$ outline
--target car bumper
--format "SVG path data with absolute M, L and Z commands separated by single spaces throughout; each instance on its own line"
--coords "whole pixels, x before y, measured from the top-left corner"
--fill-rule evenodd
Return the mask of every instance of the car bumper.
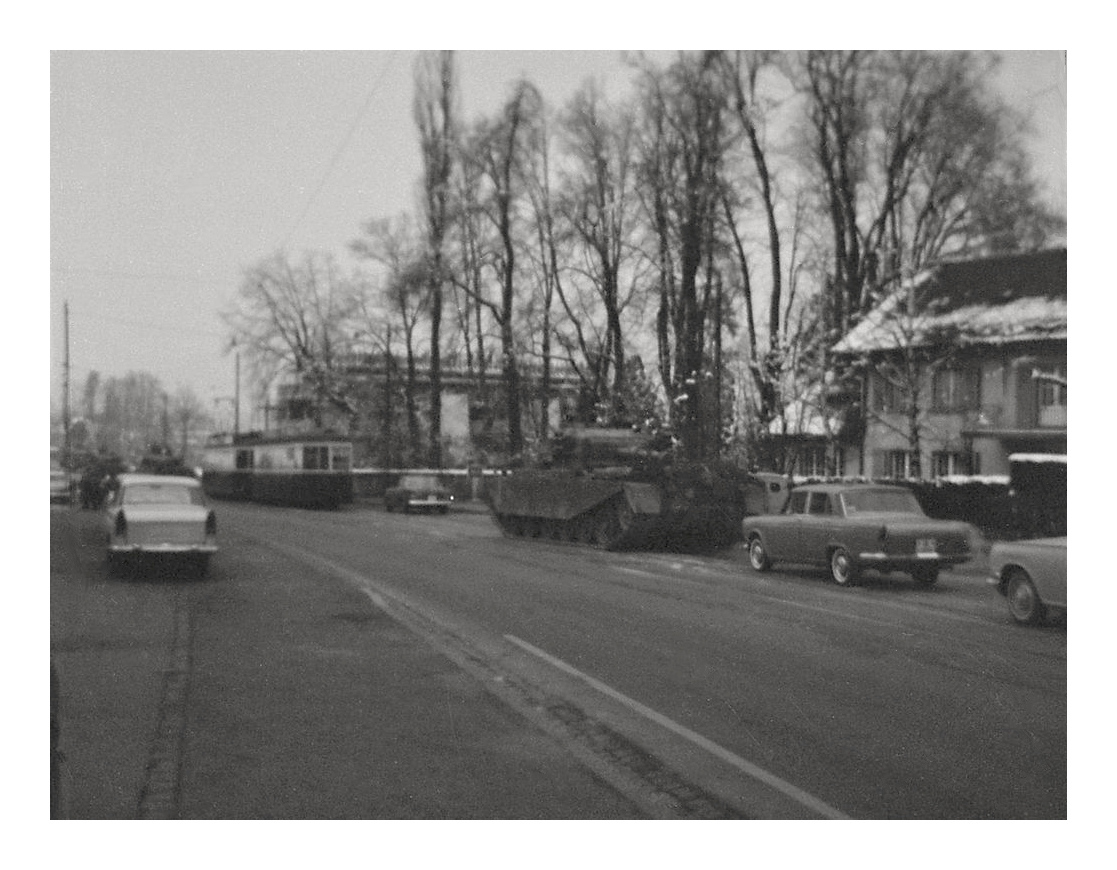
M 902 556 L 880 552 L 863 552 L 858 554 L 857 559 L 860 564 L 865 567 L 888 570 L 898 570 L 903 571 L 926 566 L 948 567 L 972 560 L 972 554 L 956 555 L 942 554 L 935 552 Z
M 418 498 L 420 499 L 409 499 L 407 502 L 407 507 L 413 510 L 436 509 L 447 509 L 452 505 L 452 500 L 440 499 Z
M 162 554 L 174 555 L 193 554 L 214 554 L 219 550 L 216 544 L 125 544 L 115 543 L 109 545 L 108 549 L 110 553 L 149 554 L 157 555 Z

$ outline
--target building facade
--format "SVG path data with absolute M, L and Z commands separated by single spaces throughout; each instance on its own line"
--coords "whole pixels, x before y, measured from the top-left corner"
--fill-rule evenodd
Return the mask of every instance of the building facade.
M 311 384 L 294 378 L 278 386 L 268 408 L 269 430 L 288 433 L 324 429 L 345 434 L 353 440 L 354 466 L 390 468 L 423 465 L 431 417 L 430 368 L 425 364 L 417 364 L 412 379 L 413 422 L 407 418 L 406 367 L 401 360 L 387 360 L 381 356 L 355 355 L 338 367 L 337 380 L 353 409 L 347 413 L 316 392 Z M 498 464 L 505 462 L 508 432 L 501 374 L 490 372 L 486 380 L 452 363 L 441 367 L 441 430 L 444 467 Z M 582 382 L 573 373 L 562 368 L 552 374 L 549 392 L 545 395 L 537 372 L 521 372 L 523 430 L 529 439 L 543 439 L 544 420 L 548 437 L 556 433 L 577 403 Z M 412 437 L 412 424 L 418 431 L 418 445 Z
M 944 263 L 922 273 L 890 295 L 833 349 L 858 363 L 861 372 L 860 397 L 862 424 L 856 433 L 859 443 L 846 445 L 845 474 L 873 477 L 940 478 L 955 476 L 1008 476 L 1011 454 L 1067 454 L 1067 333 L 1066 248 L 1033 253 Z

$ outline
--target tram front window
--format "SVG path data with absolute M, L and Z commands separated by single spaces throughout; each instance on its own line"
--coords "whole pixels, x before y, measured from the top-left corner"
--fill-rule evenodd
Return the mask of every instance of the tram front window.
M 302 466 L 304 470 L 329 470 L 328 446 L 304 446 L 303 451 L 303 464 Z

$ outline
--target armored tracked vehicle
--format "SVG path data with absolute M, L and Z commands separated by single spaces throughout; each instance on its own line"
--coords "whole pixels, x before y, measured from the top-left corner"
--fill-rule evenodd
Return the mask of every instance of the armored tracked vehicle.
M 767 484 L 726 462 L 694 463 L 677 461 L 665 444 L 629 429 L 577 428 L 556 439 L 550 461 L 533 468 L 518 469 L 492 479 L 488 501 L 495 520 L 507 535 L 577 542 L 608 550 L 637 549 L 704 550 L 728 546 L 740 539 L 742 518 L 749 512 L 761 512 L 749 504 L 769 504 Z

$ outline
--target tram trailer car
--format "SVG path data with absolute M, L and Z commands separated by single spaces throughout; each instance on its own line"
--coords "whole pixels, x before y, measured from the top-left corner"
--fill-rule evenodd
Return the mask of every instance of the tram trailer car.
M 217 499 L 248 500 L 265 504 L 314 508 L 334 509 L 353 500 L 351 461 L 352 447 L 351 442 L 322 437 L 292 437 L 270 438 L 255 436 L 236 436 L 230 441 L 206 445 L 203 464 L 203 484 L 208 495 Z

